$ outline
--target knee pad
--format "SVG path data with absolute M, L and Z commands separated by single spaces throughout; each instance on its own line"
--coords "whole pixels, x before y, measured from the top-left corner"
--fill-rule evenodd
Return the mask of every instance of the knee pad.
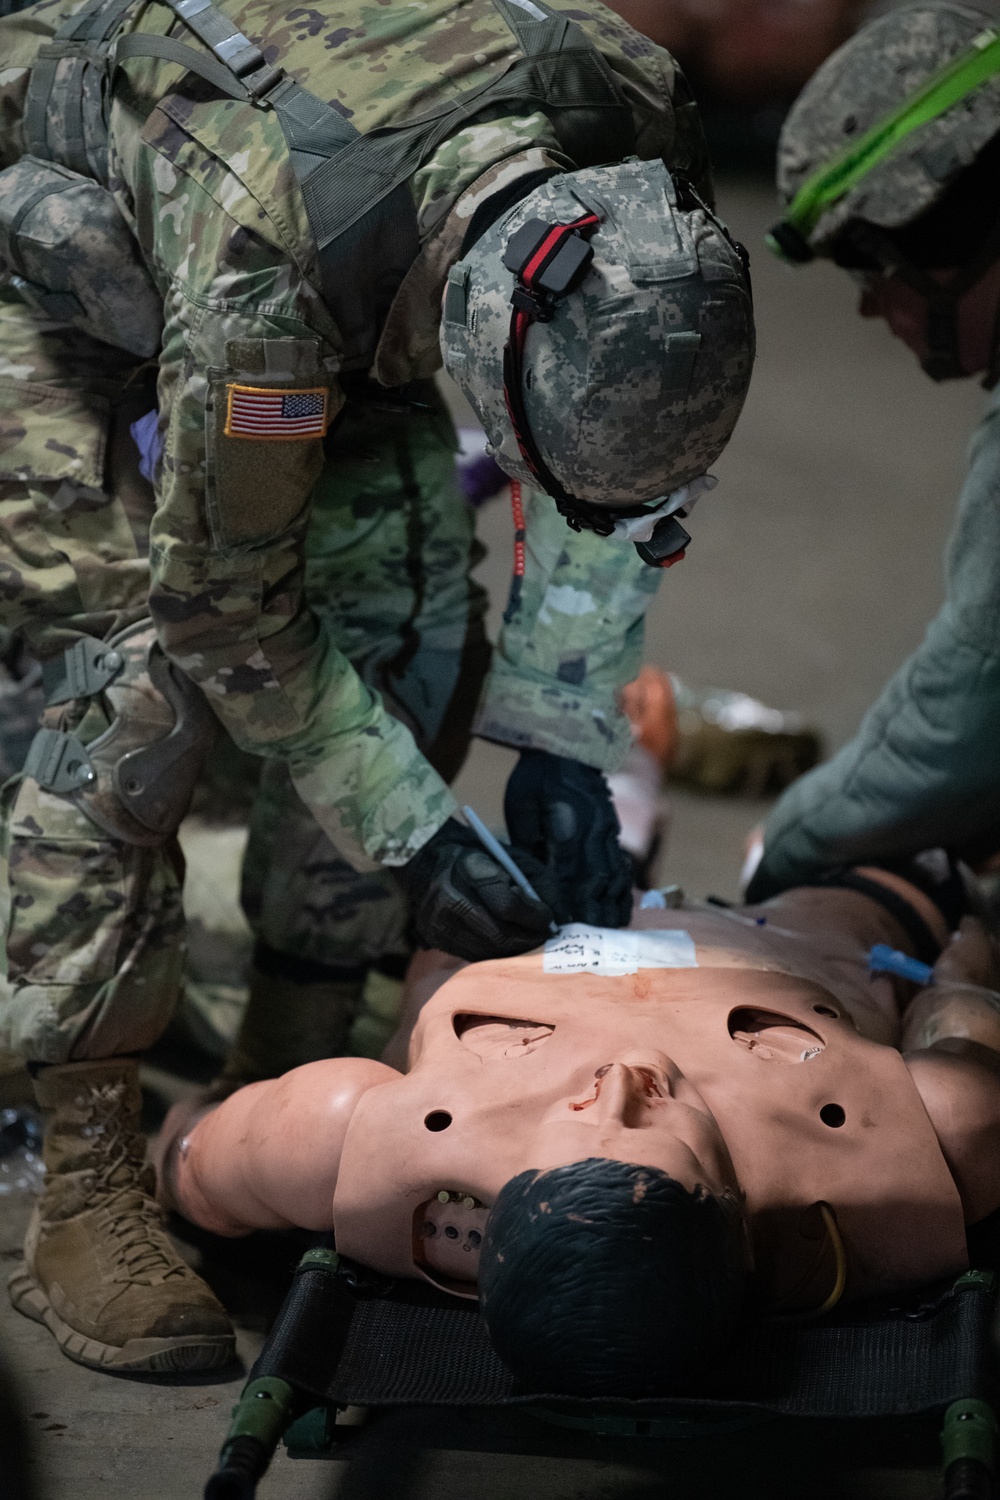
M 151 622 L 141 621 L 103 642 L 86 636 L 67 649 L 62 661 L 45 668 L 48 706 L 79 704 L 99 696 L 108 727 L 85 744 L 73 731 L 45 726 L 34 736 L 23 772 L 46 790 L 71 799 L 100 830 L 131 845 L 155 846 L 166 842 L 176 831 L 188 809 L 201 767 L 214 736 L 216 721 L 200 690 L 164 655 Z

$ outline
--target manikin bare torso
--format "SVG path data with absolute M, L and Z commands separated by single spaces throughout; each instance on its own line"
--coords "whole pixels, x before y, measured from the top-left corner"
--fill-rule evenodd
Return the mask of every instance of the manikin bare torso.
M 852 891 L 800 890 L 758 909 L 636 911 L 633 928 L 684 929 L 693 941 L 697 966 L 621 974 L 545 972 L 541 954 L 467 967 L 442 955 L 422 955 L 411 977 L 408 1018 L 387 1055 L 405 1072 L 361 1059 L 331 1059 L 241 1091 L 191 1128 L 180 1114 L 173 1123 L 168 1194 L 190 1218 L 226 1234 L 289 1224 L 335 1229 L 341 1251 L 388 1274 L 429 1277 L 459 1293 L 473 1294 L 480 1231 L 499 1189 L 517 1173 L 602 1155 L 662 1168 L 680 1180 L 744 1197 L 760 1299 L 769 1306 L 819 1307 L 838 1272 L 817 1204 L 830 1205 L 847 1256 L 848 1296 L 918 1284 L 966 1265 L 964 1226 L 1000 1206 L 1000 1172 L 992 1165 L 1000 1139 L 1000 1086 L 989 1047 L 1000 1046 L 1000 1017 L 972 1003 L 973 1022 L 949 1028 L 962 1040 L 927 1049 L 928 1016 L 903 1037 L 894 982 L 869 976 L 866 958 L 875 941 L 905 946 L 905 936 L 881 907 Z M 945 936 L 933 907 L 907 886 L 907 895 Z

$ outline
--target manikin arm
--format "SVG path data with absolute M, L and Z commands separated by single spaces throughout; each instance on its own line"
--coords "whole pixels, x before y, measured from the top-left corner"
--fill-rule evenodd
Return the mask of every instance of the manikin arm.
M 298 1227 L 320 1230 L 331 1228 L 333 1198 L 346 1131 L 359 1098 L 369 1089 L 399 1077 L 393 1069 L 369 1059 L 340 1058 L 307 1064 L 276 1079 L 247 1086 L 207 1111 L 179 1104 L 168 1114 L 157 1149 L 158 1194 L 160 1201 L 206 1229 L 225 1235 L 241 1235 L 256 1229 Z
M 903 1046 L 907 1063 L 955 1179 L 968 1223 L 976 1223 L 1000 1206 L 1000 955 L 995 942 L 977 918 L 967 917 L 934 968 L 934 984 L 918 993 L 905 1012 Z

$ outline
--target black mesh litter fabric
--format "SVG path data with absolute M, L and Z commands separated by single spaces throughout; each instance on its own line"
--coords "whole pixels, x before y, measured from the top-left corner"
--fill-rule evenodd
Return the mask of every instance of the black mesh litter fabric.
M 982 1389 L 994 1300 L 988 1284 L 964 1281 L 894 1308 L 857 1308 L 815 1325 L 749 1322 L 712 1377 L 678 1398 L 630 1401 L 586 1400 L 523 1390 L 495 1354 L 475 1305 L 459 1303 L 413 1283 L 384 1288 L 386 1295 L 355 1295 L 342 1275 L 301 1272 L 254 1374 L 279 1373 L 307 1396 L 338 1404 L 389 1406 L 400 1404 L 494 1406 L 550 1401 L 571 1412 L 616 1412 L 636 1418 L 681 1416 L 700 1411 L 848 1418 L 907 1416 L 942 1407 Z
M 352 1404 L 442 1404 L 480 1405 L 508 1401 L 514 1393 L 514 1378 L 494 1352 L 478 1310 L 451 1306 L 416 1306 L 385 1300 L 361 1303 L 351 1326 L 347 1346 L 327 1389 L 332 1398 Z

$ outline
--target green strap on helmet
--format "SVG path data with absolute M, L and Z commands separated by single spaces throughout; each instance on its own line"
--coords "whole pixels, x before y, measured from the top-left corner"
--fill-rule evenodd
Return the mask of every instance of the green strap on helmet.
M 868 130 L 860 139 L 806 181 L 792 200 L 782 221 L 767 236 L 768 247 L 781 258 L 794 263 L 805 263 L 815 257 L 808 239 L 823 214 L 917 130 L 937 118 L 1000 72 L 1000 32 L 987 28 L 973 41 L 972 47 L 926 83 L 922 90 Z

